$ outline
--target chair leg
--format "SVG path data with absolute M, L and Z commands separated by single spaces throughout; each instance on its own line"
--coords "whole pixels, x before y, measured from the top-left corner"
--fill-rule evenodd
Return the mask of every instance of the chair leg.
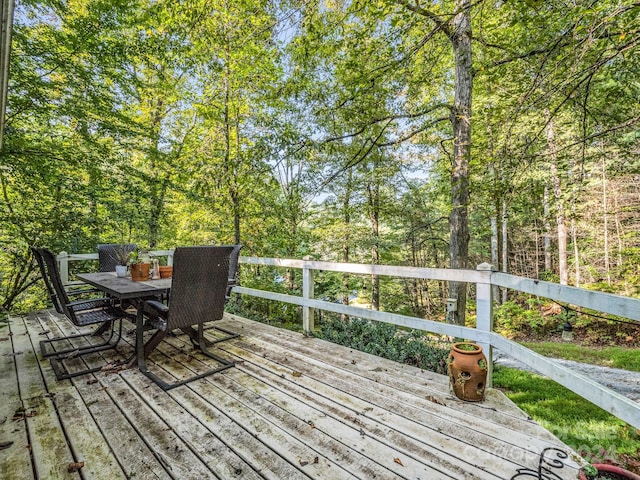
M 240 337 L 240 334 L 224 328 L 213 325 L 207 329 L 220 331 L 226 334 L 226 336 L 212 340 L 207 338 L 203 338 L 203 343 L 202 343 L 205 347 L 209 347 L 217 343 L 223 342 L 235 338 Z M 199 348 L 200 344 L 200 340 L 198 338 L 198 334 L 197 330 L 192 327 L 188 327 L 180 329 L 189 336 L 192 343 L 195 347 Z
M 60 352 L 55 352 L 59 355 L 49 359 L 57 380 L 61 380 L 73 378 L 102 370 L 103 366 L 88 368 L 72 372 L 70 372 L 64 362 L 72 358 L 79 358 L 85 355 L 116 348 L 122 333 L 122 321 L 120 318 L 117 337 L 117 341 L 108 347 L 96 348 L 92 348 L 65 350 L 66 353 Z M 83 335 L 77 335 L 72 337 L 64 337 L 69 338 L 79 337 Z M 113 337 L 113 325 L 110 338 Z
M 198 379 L 204 378 L 213 374 L 235 366 L 235 362 L 230 362 L 208 351 L 204 345 L 205 341 L 204 337 L 202 324 L 200 324 L 197 332 L 197 336 L 199 345 L 198 348 L 207 356 L 219 362 L 221 366 L 201 374 L 190 377 L 187 379 L 172 383 L 168 383 L 147 369 L 146 357 L 151 353 L 152 349 L 146 347 L 152 343 L 154 348 L 164 336 L 166 336 L 167 331 L 159 331 L 148 341 L 146 346 L 143 341 L 143 313 L 140 309 L 136 323 L 136 348 L 138 368 L 143 374 L 155 382 L 164 392 L 186 384 Z M 162 333 L 159 341 L 156 337 L 160 332 Z
M 225 368 L 229 368 L 235 366 L 235 362 L 231 362 L 210 352 L 206 347 L 204 335 L 204 330 L 203 325 L 201 322 L 198 326 L 198 347 L 202 353 L 211 358 L 222 364 Z M 232 334 L 231 339 L 240 335 L 238 334 L 233 334 L 233 332 L 228 332 Z M 217 343 L 223 340 L 217 340 L 210 343 Z
M 50 345 L 53 346 L 56 342 L 72 340 L 78 338 L 86 338 L 100 336 L 104 331 L 104 324 L 100 325 L 94 332 L 85 334 L 79 334 L 61 337 L 40 341 L 40 349 L 43 358 L 68 354 L 74 352 L 91 353 L 110 349 L 115 347 L 115 345 L 120 341 L 120 334 L 114 344 L 112 344 L 112 340 L 115 332 L 113 322 L 110 322 L 110 334 L 108 339 L 102 343 L 90 345 L 83 347 L 73 347 L 63 350 L 55 350 L 47 351 L 46 345 Z

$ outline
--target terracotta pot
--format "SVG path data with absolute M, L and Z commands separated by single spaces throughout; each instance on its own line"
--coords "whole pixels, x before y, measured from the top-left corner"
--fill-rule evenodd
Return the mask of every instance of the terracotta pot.
M 145 281 L 149 279 L 150 263 L 138 263 L 130 266 L 131 278 L 134 281 Z
M 608 464 L 595 464 L 593 465 L 599 473 L 603 473 L 602 476 L 591 477 L 587 477 L 585 473 L 581 470 L 579 476 L 580 480 L 586 480 L 589 478 L 599 479 L 622 480 L 640 480 L 640 475 L 638 475 L 616 466 Z
M 459 399 L 472 402 L 482 401 L 484 397 L 487 373 L 487 361 L 482 351 L 482 347 L 474 343 L 466 342 L 453 343 L 447 362 L 450 382 L 450 385 L 454 393 Z
M 161 266 L 159 267 L 160 277 L 163 278 L 171 278 L 172 276 L 172 266 Z

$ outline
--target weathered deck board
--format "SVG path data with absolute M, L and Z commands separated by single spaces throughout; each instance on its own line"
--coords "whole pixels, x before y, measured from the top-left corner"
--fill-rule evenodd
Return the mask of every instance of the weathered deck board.
M 23 319 L 12 324 L 13 338 L 21 399 L 23 403 L 32 454 L 34 458 L 42 460 L 34 462 L 37 478 L 64 479 L 75 479 L 80 478 L 77 472 L 71 473 L 67 471 L 69 464 L 76 461 L 66 440 L 52 396 L 45 385 L 45 379 L 42 374 L 39 362 L 34 351 L 32 342 Z
M 21 473 L 23 479 L 33 479 L 33 475 L 30 457 L 28 436 L 25 421 L 14 419 L 14 414 L 22 408 L 22 402 L 20 397 L 16 372 L 13 342 L 13 332 L 8 323 L 0 323 L 0 442 L 5 442 L 9 445 L 0 452 L 0 458 L 2 462 L 2 473 L 8 477 Z
M 12 317 L 11 326 L 23 330 L 18 379 L 36 397 L 47 399 L 47 391 L 54 394 L 49 409 L 38 405 L 41 428 L 50 435 L 55 431 L 66 456 L 56 464 L 66 467 L 67 458 L 85 461 L 82 478 L 270 479 L 277 480 L 320 479 L 448 479 L 509 480 L 523 468 L 536 469 L 542 449 L 555 446 L 571 453 L 564 469 L 555 471 L 561 479 L 577 479 L 577 464 L 573 452 L 530 419 L 499 392 L 492 390 L 483 404 L 462 403 L 450 395 L 446 377 L 385 360 L 322 341 L 229 315 L 220 323 L 242 333 L 242 337 L 214 346 L 223 357 L 238 361 L 236 367 L 165 393 L 135 369 L 115 373 L 100 372 L 57 383 L 47 360 L 35 361 L 34 351 L 43 328 L 53 335 L 76 333 L 71 324 L 53 312 L 40 312 L 29 318 Z M 186 336 L 169 336 L 150 357 L 150 369 L 171 380 L 209 369 L 213 361 L 195 352 Z M 108 352 L 85 359 L 91 365 L 126 358 L 132 351 L 132 337 L 126 334 L 118 352 Z M 33 450 L 37 478 L 56 478 L 39 473 L 55 463 L 45 451 Z M 8 369 L 14 368 L 10 342 L 0 345 L 3 363 Z M 0 466 L 3 472 L 12 460 L 6 451 L 0 451 Z M 18 385 L 9 372 L 3 371 L 2 386 Z M 29 403 L 15 391 L 6 398 Z
M 102 434 L 89 410 L 79 390 L 75 388 L 68 382 L 56 382 L 54 372 L 48 362 L 41 362 L 41 372 L 47 386 L 49 395 L 55 406 L 64 432 L 73 448 L 73 456 L 78 462 L 82 462 L 87 466 L 83 468 L 82 476 L 86 479 L 103 477 L 108 474 L 113 479 L 125 477 L 115 458 L 104 442 Z M 32 345 L 36 350 L 41 336 L 41 325 L 37 318 L 29 317 L 26 321 L 27 329 L 32 339 Z M 82 379 L 86 385 L 87 378 Z

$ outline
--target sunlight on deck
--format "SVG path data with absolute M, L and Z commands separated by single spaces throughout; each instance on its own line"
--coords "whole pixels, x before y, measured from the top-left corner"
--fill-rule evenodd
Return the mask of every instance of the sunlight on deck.
M 237 361 L 236 367 L 165 393 L 135 369 L 106 371 L 56 383 L 50 364 L 34 353 L 40 339 L 73 331 L 71 324 L 52 311 L 40 311 L 24 317 L 14 317 L 0 328 L 2 371 L 0 442 L 14 442 L 0 452 L 1 478 L 85 478 L 108 479 L 128 478 L 231 479 L 493 479 L 534 478 L 543 449 L 556 448 L 568 453 L 560 468 L 550 467 L 557 478 L 575 479 L 582 460 L 564 444 L 533 421 L 498 391 L 490 390 L 483 404 L 463 403 L 449 393 L 447 377 L 227 314 L 221 325 L 241 333 L 241 337 L 215 346 L 218 354 Z M 194 352 L 186 336 L 170 336 L 151 357 L 151 368 L 170 379 L 207 369 L 210 360 Z M 109 352 L 90 361 L 103 363 L 126 358 L 132 353 L 133 325 L 129 325 L 119 352 Z M 82 462 L 81 475 L 67 472 L 71 464 Z M 557 451 L 548 449 L 546 457 L 555 460 Z

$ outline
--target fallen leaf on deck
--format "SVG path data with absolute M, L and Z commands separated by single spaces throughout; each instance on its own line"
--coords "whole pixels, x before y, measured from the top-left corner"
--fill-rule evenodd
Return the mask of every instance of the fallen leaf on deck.
M 71 462 L 73 463 L 69 463 L 67 470 L 68 472 L 73 473 L 71 472 L 76 472 L 81 469 L 84 465 L 84 462 Z
M 98 381 L 98 380 L 94 378 L 86 381 L 87 385 L 91 385 L 97 383 Z
M 107 364 L 101 368 L 101 372 L 110 373 L 116 373 L 126 368 L 126 364 L 124 363 L 117 362 L 113 362 Z
M 44 331 L 39 333 L 39 335 L 46 335 L 51 332 L 49 331 L 51 330 L 46 330 Z
M 441 405 L 445 405 L 446 404 L 442 401 L 431 395 L 426 395 L 425 398 L 430 401 L 437 404 Z
M 0 450 L 3 450 L 10 447 L 14 442 L 12 441 L 8 441 L 6 442 L 0 442 Z
M 314 456 L 313 464 L 318 464 L 319 462 L 319 458 L 317 455 L 315 458 Z
M 394 458 L 394 462 L 402 466 L 404 466 L 402 462 L 399 458 Z
M 312 429 L 315 428 L 316 428 L 314 422 L 310 421 L 306 422 L 309 424 Z
M 16 421 L 20 420 L 24 420 L 25 418 L 29 418 L 33 417 L 37 415 L 37 412 L 34 410 L 27 412 L 24 408 L 20 407 L 22 408 L 17 409 L 13 416 L 12 420 Z
M 25 409 L 24 407 L 19 407 L 14 413 L 12 420 L 20 420 L 24 419 Z
M 9 337 L 2 337 L 1 339 L 0 337 L 0 341 L 8 341 L 9 339 Z
M 300 464 L 301 466 L 305 466 L 308 465 L 309 462 L 300 460 Z
M 298 371 L 293 371 L 292 374 L 293 377 L 301 377 L 302 375 L 302 373 Z

